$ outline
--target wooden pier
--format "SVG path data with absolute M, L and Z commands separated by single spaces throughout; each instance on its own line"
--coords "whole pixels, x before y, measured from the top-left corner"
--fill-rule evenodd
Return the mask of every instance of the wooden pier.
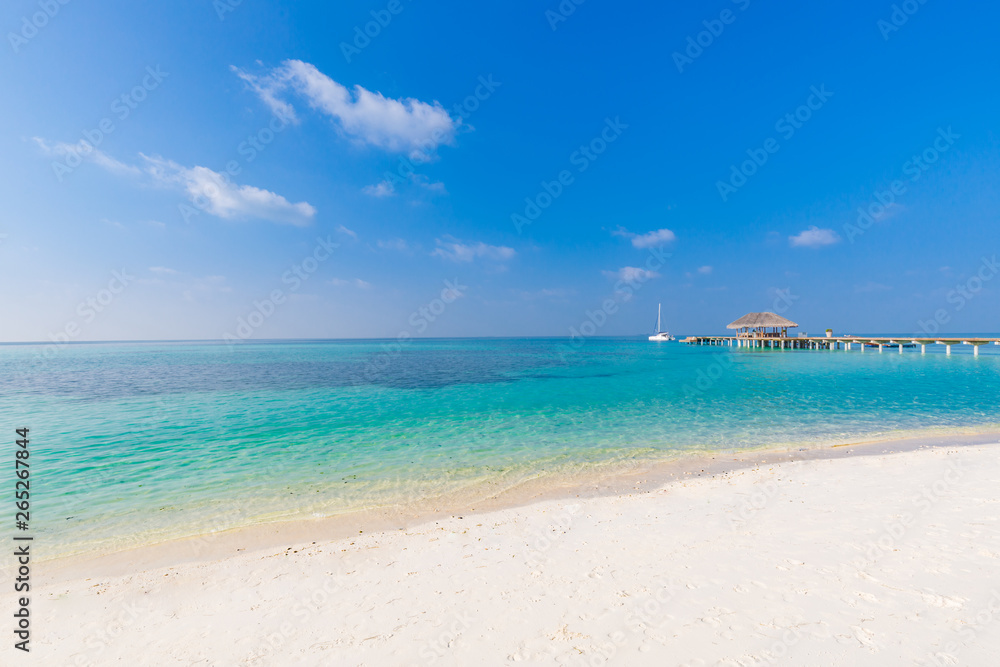
M 834 336 L 829 328 L 824 336 L 788 335 L 788 329 L 799 327 L 796 323 L 772 312 L 749 313 L 726 326 L 738 333 L 731 336 L 690 336 L 680 341 L 690 344 L 724 346 L 753 349 L 794 350 L 808 349 L 815 350 L 850 350 L 856 345 L 862 353 L 867 348 L 877 348 L 880 353 L 885 349 L 897 349 L 901 355 L 906 348 L 920 347 L 921 354 L 926 353 L 927 345 L 944 345 L 946 354 L 951 355 L 953 345 L 971 345 L 975 356 L 979 356 L 979 348 L 984 345 L 1000 345 L 1000 338 L 962 337 L 865 336 L 850 335 Z
M 973 345 L 973 354 L 978 356 L 980 346 L 993 344 L 1000 346 L 1000 338 L 964 338 L 938 337 L 926 338 L 896 337 L 843 336 L 819 337 L 808 336 L 804 337 L 774 336 L 690 336 L 680 341 L 688 344 L 724 346 L 755 349 L 790 350 L 802 349 L 823 350 L 852 350 L 855 346 L 863 352 L 867 348 L 882 351 L 887 348 L 903 353 L 904 349 L 920 347 L 920 353 L 926 353 L 927 345 L 944 345 L 946 354 L 951 354 L 953 345 Z

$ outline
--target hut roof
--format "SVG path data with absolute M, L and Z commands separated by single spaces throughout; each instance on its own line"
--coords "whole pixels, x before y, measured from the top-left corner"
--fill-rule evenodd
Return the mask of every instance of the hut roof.
M 747 314 L 726 326 L 729 329 L 736 329 L 744 327 L 754 328 L 759 327 L 772 327 L 785 328 L 798 327 L 798 324 L 791 321 L 772 312 L 765 312 L 753 313 Z

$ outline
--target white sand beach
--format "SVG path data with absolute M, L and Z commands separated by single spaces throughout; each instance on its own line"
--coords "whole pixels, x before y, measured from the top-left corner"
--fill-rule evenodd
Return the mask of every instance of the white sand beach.
M 403 529 L 361 533 L 347 539 L 316 539 L 264 550 L 249 544 L 228 556 L 106 576 L 90 565 L 36 566 L 36 585 L 32 592 L 33 634 L 30 658 L 13 650 L 9 636 L 2 651 L 4 665 L 497 665 L 513 663 L 552 665 L 994 665 L 1000 650 L 1000 443 L 778 463 L 763 453 L 760 465 L 699 477 L 681 474 L 678 481 L 615 495 L 546 500 L 512 508 L 441 519 Z M 13 609 L 13 597 L 4 590 L 2 609 Z

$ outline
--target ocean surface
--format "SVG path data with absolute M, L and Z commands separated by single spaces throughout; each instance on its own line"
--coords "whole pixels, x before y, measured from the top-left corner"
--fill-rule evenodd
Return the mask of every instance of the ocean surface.
M 819 446 L 896 435 L 926 429 L 1000 429 L 1000 348 L 986 347 L 978 359 L 964 346 L 951 355 L 918 351 L 767 351 L 648 342 L 643 338 L 592 338 L 575 347 L 560 339 L 377 341 L 313 341 L 240 344 L 152 343 L 0 346 L 0 431 L 9 464 L 4 487 L 12 487 L 15 427 L 30 427 L 31 531 L 42 556 L 111 550 L 261 522 L 332 515 L 464 491 L 487 483 L 504 488 L 538 476 L 594 470 L 709 451 L 730 451 L 773 446 Z M 0 516 L 13 527 L 13 502 L 5 502 Z

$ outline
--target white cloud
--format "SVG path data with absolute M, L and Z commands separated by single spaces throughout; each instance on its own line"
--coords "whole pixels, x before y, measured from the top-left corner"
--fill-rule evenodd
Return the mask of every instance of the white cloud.
M 290 90 L 305 98 L 309 105 L 335 120 L 339 129 L 348 137 L 391 152 L 403 152 L 426 157 L 440 145 L 453 143 L 459 122 L 452 118 L 438 102 L 428 103 L 412 98 L 391 99 L 358 85 L 349 89 L 318 70 L 314 65 L 298 60 L 286 60 L 278 67 L 261 76 L 250 74 L 235 67 L 233 69 L 277 116 L 295 119 L 294 107 L 280 96 Z
M 226 176 L 205 167 L 198 166 L 187 168 L 169 160 L 140 154 L 147 161 L 147 171 L 157 183 L 179 186 L 184 189 L 190 200 L 203 210 L 224 219 L 233 219 L 247 217 L 264 219 L 299 226 L 309 225 L 316 212 L 315 208 L 306 202 L 292 203 L 277 193 L 252 186 L 234 184 Z
M 347 286 L 353 286 L 364 289 L 371 288 L 372 284 L 358 278 L 350 279 L 345 279 L 335 278 L 330 281 L 331 284 L 338 287 Z
M 413 174 L 410 178 L 411 181 L 421 187 L 430 191 L 445 194 L 446 190 L 445 186 L 443 182 L 431 182 L 426 176 L 419 174 Z
M 796 235 L 789 237 L 790 245 L 794 247 L 806 247 L 815 248 L 835 244 L 840 240 L 839 235 L 831 229 L 821 229 L 816 226 L 812 226 L 808 229 L 803 231 Z
M 270 191 L 247 185 L 242 186 L 232 183 L 228 177 L 205 167 L 197 166 L 188 168 L 160 157 L 150 157 L 140 153 L 145 163 L 145 168 L 123 163 L 92 147 L 83 140 L 77 144 L 51 143 L 36 137 L 35 141 L 46 154 L 65 158 L 72 153 L 118 175 L 139 175 L 145 173 L 157 184 L 182 188 L 197 207 L 213 215 L 227 219 L 246 217 L 257 218 L 301 226 L 308 225 L 316 213 L 315 208 L 306 202 L 290 203 L 282 196 Z
M 377 248 L 384 250 L 393 250 L 403 252 L 409 251 L 409 246 L 407 242 L 400 238 L 396 238 L 388 240 L 377 240 Z
M 629 284 L 640 283 L 644 282 L 652 278 L 659 277 L 660 273 L 637 267 L 631 267 L 627 266 L 615 271 L 602 271 L 603 275 L 609 279 L 618 280 Z
M 73 144 L 58 142 L 50 143 L 40 137 L 33 137 L 36 143 L 46 155 L 59 158 L 68 163 L 68 158 L 75 155 L 80 161 L 89 161 L 115 174 L 122 175 L 130 174 L 137 175 L 141 173 L 138 167 L 120 162 L 83 140 Z
M 630 239 L 633 246 L 640 249 L 661 246 L 674 241 L 676 237 L 675 233 L 670 230 L 665 228 L 648 232 L 643 234 L 637 234 L 629 231 L 623 227 L 619 226 L 616 230 L 612 231 L 612 235 L 619 236 Z
M 336 230 L 338 232 L 347 235 L 354 239 L 359 238 L 356 232 L 352 230 L 347 228 L 343 225 L 339 225 Z
M 376 184 L 366 186 L 362 188 L 362 192 L 370 196 L 379 197 L 387 197 L 394 196 L 396 192 L 395 188 L 391 182 L 386 179 Z M 437 193 L 446 194 L 446 188 L 443 182 L 431 182 L 425 175 L 417 174 L 409 174 L 409 181 L 427 190 Z
M 569 297 L 575 295 L 576 291 L 571 289 L 557 288 L 544 288 L 533 292 L 525 291 L 520 292 L 521 297 L 526 300 L 544 299 L 555 300 L 564 300 Z
M 393 186 L 387 181 L 382 181 L 376 184 L 365 186 L 362 190 L 363 193 L 367 195 L 380 198 L 385 197 L 394 196 L 395 192 Z
M 482 242 L 474 243 L 466 243 L 449 236 L 436 240 L 437 248 L 430 254 L 457 262 L 471 262 L 478 258 L 483 258 L 501 261 L 511 259 L 516 253 L 512 248 L 504 246 L 495 246 L 486 244 Z
M 707 265 L 700 267 L 697 270 L 698 273 L 704 275 L 708 275 L 712 273 L 714 267 Z
M 292 105 L 277 98 L 276 94 L 282 91 L 287 84 L 280 77 L 276 76 L 277 70 L 268 75 L 259 77 L 245 72 L 234 66 L 230 66 L 232 70 L 240 78 L 245 81 L 270 109 L 274 115 L 291 122 L 297 122 L 295 111 Z
M 156 274 L 167 275 L 171 275 L 179 273 L 175 270 L 167 267 L 153 266 L 155 267 L 149 267 L 149 271 Z

